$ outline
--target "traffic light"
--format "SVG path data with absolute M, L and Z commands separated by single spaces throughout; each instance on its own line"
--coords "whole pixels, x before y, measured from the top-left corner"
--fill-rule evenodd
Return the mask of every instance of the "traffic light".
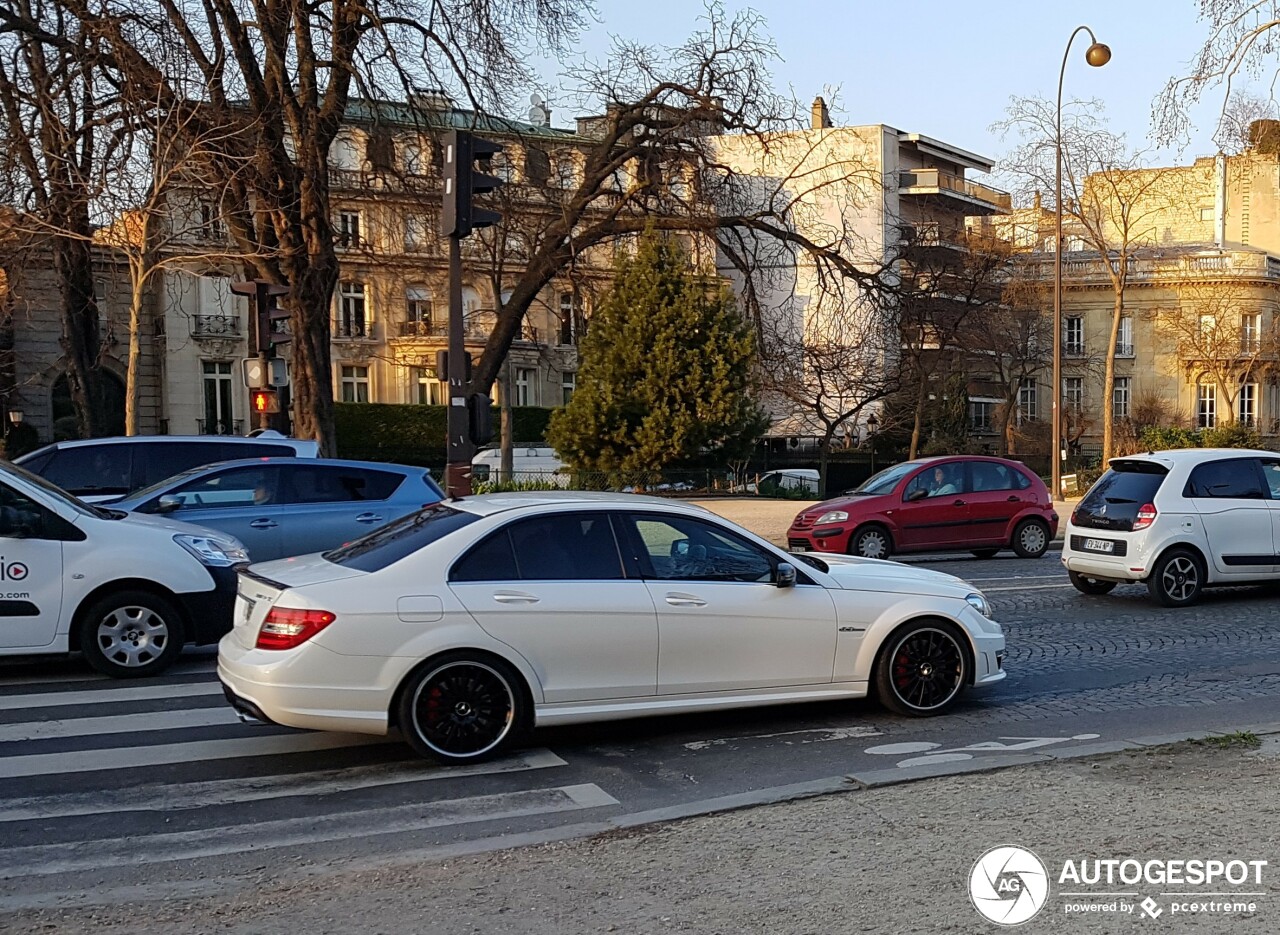
M 265 302 L 260 302 L 257 311 L 257 350 L 272 357 L 275 346 L 291 341 L 292 337 L 288 332 L 280 329 L 281 325 L 289 320 L 290 314 L 287 310 L 277 307 L 275 295 L 267 295 Z
M 271 414 L 280 412 L 280 402 L 278 390 L 272 388 L 260 388 L 251 390 L 251 407 L 254 414 Z
M 449 379 L 448 358 L 448 351 L 439 349 L 436 353 L 436 368 L 437 378 L 446 383 Z M 466 382 L 470 382 L 472 375 L 472 355 L 468 352 L 464 352 L 463 356 L 464 362 L 464 378 Z
M 484 445 L 493 440 L 493 424 L 490 396 L 483 394 L 472 394 L 468 400 L 468 425 L 470 441 L 476 445 Z
M 504 180 L 476 170 L 475 159 L 485 160 L 485 168 L 490 157 L 503 151 L 501 145 L 475 137 L 468 131 L 459 130 L 446 133 L 444 139 L 444 184 L 441 232 L 442 236 L 462 238 L 470 235 L 474 229 L 494 225 L 503 217 L 498 212 L 473 206 L 473 196 L 490 192 L 503 184 Z

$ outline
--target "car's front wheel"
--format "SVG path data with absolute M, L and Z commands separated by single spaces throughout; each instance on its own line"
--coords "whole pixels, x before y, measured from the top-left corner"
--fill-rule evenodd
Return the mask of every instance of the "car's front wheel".
M 857 530 L 850 540 L 850 554 L 862 557 L 876 559 L 885 559 L 889 557 L 892 551 L 892 540 L 887 530 L 879 526 L 871 525 Z
M 155 675 L 168 668 L 178 657 L 185 639 L 181 614 L 170 600 L 149 591 L 128 589 L 108 594 L 86 609 L 81 616 L 79 634 L 80 648 L 88 664 L 100 673 L 117 678 L 137 678 Z
M 1080 592 L 1089 595 L 1106 595 L 1115 588 L 1116 582 L 1099 579 L 1087 576 L 1075 571 L 1070 571 L 1069 576 L 1072 585 Z
M 1206 570 L 1203 562 L 1197 554 L 1185 548 L 1174 548 L 1163 554 L 1157 561 L 1147 581 L 1148 590 L 1152 598 L 1165 607 L 1188 606 L 1198 599 L 1205 584 Z
M 969 661 L 964 644 L 964 637 L 954 624 L 944 621 L 922 620 L 904 624 L 889 637 L 878 660 L 875 681 L 878 698 L 889 709 L 909 716 L 928 716 L 942 713 L 954 703 L 970 680 Z
M 420 755 L 448 763 L 477 762 L 497 755 L 516 741 L 528 717 L 528 706 L 520 677 L 509 665 L 494 658 L 466 653 L 451 653 L 434 660 L 411 676 L 400 696 L 398 723 L 407 742 Z
M 1018 524 L 1013 533 L 1011 545 L 1015 553 L 1022 558 L 1041 558 L 1047 550 L 1050 542 L 1050 533 L 1048 525 L 1039 519 L 1027 519 Z

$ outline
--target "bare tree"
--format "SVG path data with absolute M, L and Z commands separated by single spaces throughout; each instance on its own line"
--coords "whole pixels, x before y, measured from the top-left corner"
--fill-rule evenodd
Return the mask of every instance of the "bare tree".
M 1245 90 L 1237 90 L 1230 95 L 1223 107 L 1215 135 L 1215 140 L 1223 153 L 1230 155 L 1242 153 L 1257 143 L 1253 136 L 1257 121 L 1280 119 L 1280 108 L 1272 97 L 1263 97 Z
M 1070 238 L 1100 257 L 1113 293 L 1113 312 L 1104 362 L 1104 403 L 1112 400 L 1116 349 L 1135 252 L 1154 242 L 1154 221 L 1177 201 L 1182 177 L 1178 168 L 1146 168 L 1142 152 L 1130 149 L 1123 136 L 1110 133 L 1101 117 L 1101 103 L 1093 101 L 1068 104 L 1062 119 L 1062 211 L 1070 222 Z M 1004 161 L 1005 170 L 1021 180 L 1024 190 L 1055 192 L 1055 142 L 1057 135 L 1054 104 L 1039 98 L 1014 98 L 1007 109 L 1008 117 L 995 126 L 1005 134 L 1013 133 L 1020 142 Z M 1110 404 L 1103 405 L 1102 457 L 1104 462 L 1112 455 L 1114 420 Z M 1070 243 L 1057 245 L 1059 250 L 1070 249 Z

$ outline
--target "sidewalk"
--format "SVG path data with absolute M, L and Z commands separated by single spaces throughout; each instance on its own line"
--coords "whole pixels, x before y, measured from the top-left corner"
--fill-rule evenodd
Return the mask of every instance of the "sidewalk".
M 599 933 L 691 933 L 695 935 L 970 933 L 1002 930 L 980 918 L 970 902 L 968 880 L 978 858 L 999 844 L 1029 848 L 1046 866 L 1051 886 L 1041 912 L 1022 929 L 1034 933 L 1126 932 L 1142 921 L 1136 903 L 1149 895 L 1162 900 L 1159 931 L 1263 934 L 1280 929 L 1280 897 L 1258 896 L 1254 913 L 1177 910 L 1160 890 L 1195 888 L 1132 884 L 1128 919 L 1105 912 L 1067 912 L 1078 899 L 1058 894 L 1083 888 L 1058 884 L 1066 860 L 1270 860 L 1259 885 L 1235 888 L 1275 892 L 1280 811 L 1274 795 L 1275 752 L 1264 748 L 1181 744 L 878 788 L 850 787 L 849 792 L 608 833 L 593 838 L 455 858 L 370 867 L 358 872 L 333 866 L 275 867 L 266 853 L 262 878 L 226 882 L 216 897 L 131 903 L 130 893 L 114 893 L 110 905 L 16 913 L 0 920 L 0 931 L 63 933 L 230 933 L 234 935 L 348 935 L 353 932 L 524 935 L 595 935 Z M 137 895 L 146 897 L 149 882 L 140 879 Z

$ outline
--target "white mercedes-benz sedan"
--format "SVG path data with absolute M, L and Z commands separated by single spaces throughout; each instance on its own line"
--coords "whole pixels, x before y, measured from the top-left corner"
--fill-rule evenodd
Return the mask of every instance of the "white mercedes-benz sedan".
M 983 688 L 1003 679 L 1004 634 L 980 592 L 950 575 L 889 562 L 841 556 L 792 555 L 697 506 L 627 494 L 540 492 L 446 500 L 330 552 L 254 565 L 240 573 L 233 631 L 220 642 L 218 671 L 229 701 L 247 717 L 292 727 L 383 734 L 396 727 L 417 753 L 457 764 L 493 756 L 537 726 L 872 695 L 893 711 L 920 716 L 945 712 L 967 688 Z

